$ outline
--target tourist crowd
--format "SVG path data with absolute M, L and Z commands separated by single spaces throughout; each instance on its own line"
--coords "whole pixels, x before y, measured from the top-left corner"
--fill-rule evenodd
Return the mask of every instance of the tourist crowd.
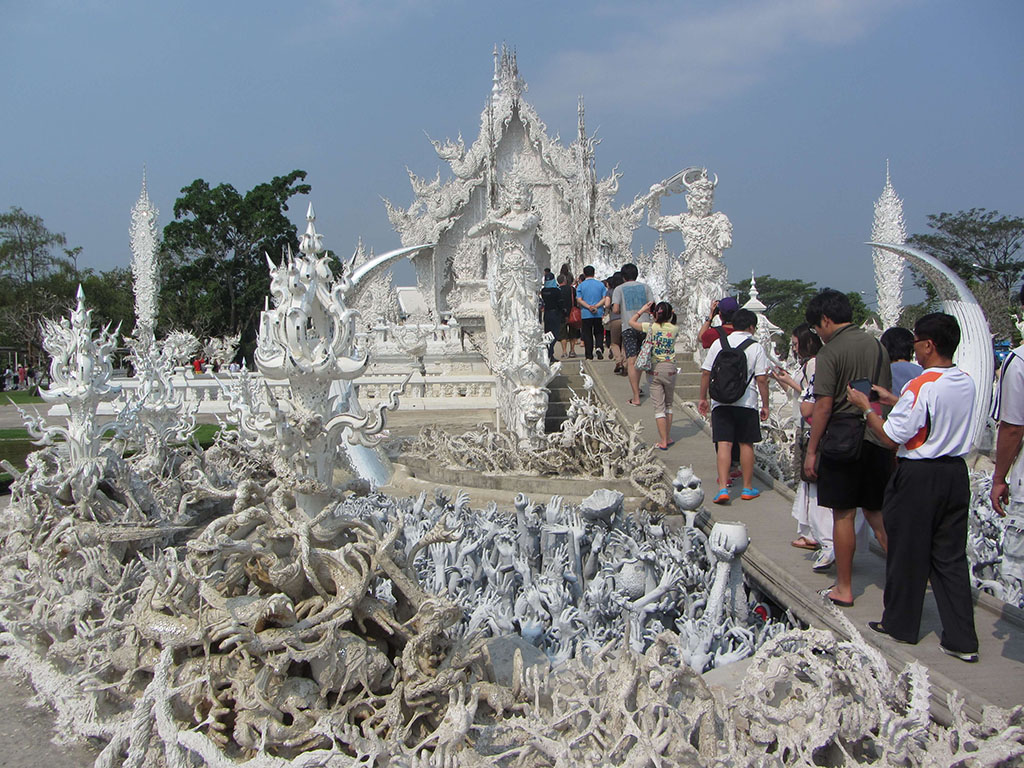
M 792 330 L 791 348 L 796 361 L 796 374 L 772 364 L 756 338 L 757 316 L 729 295 L 713 303 L 695 339 L 704 351 L 697 411 L 710 419 L 717 469 L 715 504 L 730 504 L 732 481 L 743 478 L 739 498 L 747 502 L 761 495 L 753 483 L 754 445 L 762 439 L 760 423 L 769 417 L 769 380 L 795 393 L 800 479 L 792 511 L 798 526 L 792 546 L 817 551 L 812 567 L 820 573 L 835 568 L 835 582 L 821 594 L 838 607 L 854 606 L 853 563 L 859 527 L 865 520 L 887 557 L 882 616 L 868 627 L 901 643 L 918 642 L 926 587 L 930 581 L 942 624 L 940 650 L 969 663 L 979 660 L 966 550 L 970 490 L 965 457 L 971 448 L 975 384 L 952 360 L 961 340 L 957 319 L 941 312 L 924 315 L 911 330 L 894 326 L 877 338 L 854 323 L 848 296 L 827 288 L 810 300 L 804 322 Z M 679 328 L 672 305 L 657 300 L 631 263 L 602 281 L 590 265 L 575 280 L 565 264 L 557 278 L 548 271 L 542 293 L 545 327 L 562 345 L 562 357 L 573 357 L 579 340 L 587 360 L 603 360 L 607 348 L 617 373 L 630 379 L 630 406 L 640 406 L 644 371 L 658 429 L 657 449 L 671 447 L 672 404 L 677 372 L 675 351 Z M 1024 500 L 1024 469 L 1015 469 L 1024 437 L 1024 345 L 1004 361 L 995 416 L 1000 425 L 991 503 L 1000 515 L 1012 492 Z

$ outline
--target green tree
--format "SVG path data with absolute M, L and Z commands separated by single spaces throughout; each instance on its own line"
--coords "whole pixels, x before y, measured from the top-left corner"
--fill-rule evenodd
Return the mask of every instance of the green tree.
M 85 294 L 87 305 L 93 309 L 92 317 L 94 326 L 99 327 L 109 324 L 112 329 L 119 327 L 123 336 L 129 335 L 135 327 L 133 281 L 131 269 L 127 267 L 120 267 L 97 273 L 90 269 L 79 272 L 79 280 Z
M 49 232 L 41 217 L 30 214 L 17 207 L 12 207 L 9 211 L 0 215 L 0 343 L 8 346 L 25 347 L 31 361 L 37 363 L 42 340 L 41 321 L 65 313 L 74 299 L 76 280 L 75 260 L 80 248 L 67 249 L 64 234 Z
M 160 303 L 160 325 L 166 329 L 177 328 L 189 330 L 200 337 L 241 334 L 243 353 L 249 355 L 254 347 L 259 315 L 267 293 L 268 275 L 264 253 L 278 260 L 286 245 L 298 249 L 297 229 L 285 216 L 291 196 L 310 193 L 311 185 L 300 183 L 307 175 L 301 169 L 259 185 L 243 195 L 228 183 L 212 188 L 201 178 L 184 188 L 174 207 L 175 220 L 166 226 L 163 233 L 162 259 L 163 269 Z
M 997 338 L 1010 338 L 1013 328 L 1011 317 L 1018 307 L 1017 301 L 1011 298 L 1024 267 L 1024 255 L 1020 252 L 1024 239 L 1024 218 L 1008 216 L 982 208 L 973 208 L 967 211 L 928 215 L 928 225 L 933 232 L 908 236 L 907 243 L 936 257 L 956 272 L 971 288 L 986 314 L 992 331 Z M 928 292 L 929 304 L 934 304 L 935 291 L 919 274 L 914 280 Z
M 804 311 L 808 302 L 819 291 L 814 283 L 798 279 L 779 279 L 767 274 L 755 277 L 758 294 L 758 299 L 766 306 L 765 315 L 771 322 L 782 329 L 785 335 L 783 349 L 788 345 L 789 335 L 796 326 L 804 321 Z M 732 284 L 743 305 L 750 290 L 750 279 Z

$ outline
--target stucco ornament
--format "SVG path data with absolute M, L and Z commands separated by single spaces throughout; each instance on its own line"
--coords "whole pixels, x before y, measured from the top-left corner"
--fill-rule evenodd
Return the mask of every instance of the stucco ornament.
M 116 399 L 122 389 L 112 383 L 113 367 L 112 356 L 117 347 L 117 330 L 111 331 L 109 326 L 94 334 L 91 324 L 92 310 L 86 308 L 84 293 L 80 285 L 77 292 L 77 304 L 68 317 L 56 321 L 47 319 L 43 323 L 43 348 L 50 357 L 50 385 L 38 393 L 48 403 L 66 405 L 69 411 L 66 423 L 48 423 L 38 412 L 31 414 L 16 405 L 35 444 L 49 446 L 61 441 L 67 451 L 70 489 L 76 501 L 84 505 L 88 502 L 102 474 L 99 457 L 103 444 L 102 435 L 109 429 L 123 431 L 123 421 L 116 417 L 103 417 L 97 414 L 99 405 Z
M 884 329 L 894 327 L 898 322 L 903 306 L 904 259 L 898 254 L 878 248 L 872 248 L 878 311 Z M 874 205 L 874 219 L 871 236 L 872 241 L 878 243 L 891 243 L 901 245 L 906 241 L 906 230 L 903 213 L 903 203 L 894 190 L 890 177 L 888 159 L 886 165 L 886 179 L 882 193 Z
M 225 367 L 235 359 L 240 345 L 240 334 L 209 338 L 203 345 L 203 355 L 208 364 Z
M 496 431 L 485 425 L 456 436 L 436 426 L 424 427 L 408 452 L 447 467 L 474 470 L 488 474 L 536 474 L 559 477 L 585 477 L 626 480 L 655 506 L 666 507 L 671 501 L 671 489 L 654 457 L 654 447 L 642 437 L 642 425 L 638 422 L 630 430 L 625 427 L 587 391 L 581 394 L 573 392 L 565 420 L 557 433 L 543 434 L 535 447 L 526 446 L 513 434 Z
M 130 237 L 136 325 L 132 336 L 125 338 L 131 365 L 135 372 L 136 386 L 124 389 L 124 400 L 127 407 L 123 411 L 124 433 L 141 451 L 140 462 L 153 472 L 165 461 L 167 444 L 187 440 L 194 427 L 198 401 L 186 401 L 183 392 L 174 386 L 174 366 L 184 356 L 186 360 L 195 350 L 195 337 L 172 334 L 161 343 L 155 339 L 158 290 L 157 276 L 157 210 L 149 200 L 144 176 L 141 194 L 132 211 Z
M 669 289 L 670 301 L 678 314 L 680 327 L 679 338 L 685 349 L 694 350 L 697 331 L 710 310 L 711 302 L 723 296 L 728 283 L 727 272 L 722 259 L 723 250 L 732 246 L 732 225 L 725 213 L 712 211 L 714 190 L 718 182 L 716 174 L 713 181 L 704 168 L 688 168 L 667 181 L 651 186 L 648 204 L 648 224 L 659 232 L 679 231 L 685 242 L 682 270 L 670 274 Z M 688 211 L 680 215 L 663 216 L 660 209 L 662 196 L 679 191 L 680 186 L 685 187 Z
M 845 642 L 826 632 L 787 630 L 782 622 L 741 615 L 757 595 L 721 576 L 732 572 L 745 537 L 735 530 L 672 529 L 648 513 L 625 515 L 619 494 L 597 493 L 578 509 L 555 496 L 541 505 L 520 494 L 511 510 L 473 509 L 466 494 L 401 499 L 342 491 L 311 518 L 303 509 L 291 476 L 276 477 L 271 450 L 224 439 L 202 454 L 176 448 L 174 475 L 143 482 L 129 461 L 104 453 L 103 484 L 84 506 L 60 490 L 71 460 L 49 447 L 35 454 L 13 488 L 10 510 L 0 521 L 0 650 L 57 712 L 57 729 L 101 744 L 96 766 L 253 768 L 391 766 L 497 766 L 694 764 L 762 764 L 768 754 L 785 765 L 812 766 L 823 748 L 855 765 L 859 755 L 880 756 L 876 764 L 997 764 L 1024 756 L 1023 710 L 987 709 L 980 725 L 966 720 L 960 700 L 951 696 L 949 727 L 928 722 L 928 674 L 917 664 L 896 676 L 849 624 Z M 696 672 L 752 655 L 751 667 L 736 695 L 714 697 Z M 500 663 L 499 645 L 516 648 L 510 663 Z M 769 606 L 758 603 L 756 616 L 770 617 Z
M 154 333 L 159 291 L 157 252 L 159 237 L 157 228 L 158 210 L 149 200 L 144 171 L 140 195 L 131 213 L 130 241 L 132 253 L 131 266 L 135 299 L 136 332 L 146 329 Z
M 509 205 L 491 213 L 467 232 L 468 238 L 490 238 L 489 253 L 494 254 L 488 276 L 491 308 L 496 327 L 492 329 L 497 335 L 491 366 L 496 376 L 497 404 L 504 427 L 516 435 L 523 448 L 536 448 L 542 443 L 548 400 L 547 385 L 560 369 L 560 363 L 550 363 L 547 352 L 550 335 L 545 333 L 538 317 L 536 297 L 541 287 L 536 263 L 536 236 L 540 218 L 530 209 L 531 197 L 528 186 L 518 181 L 511 191 Z
M 492 86 L 482 109 L 478 136 L 468 147 L 464 139 L 431 142 L 439 158 L 445 162 L 454 178 L 426 180 L 409 173 L 416 200 L 406 209 L 385 201 L 389 218 L 405 245 L 426 242 L 436 243 L 434 250 L 413 257 L 419 288 L 438 318 L 451 310 L 463 324 L 480 319 L 480 288 L 492 270 L 494 254 L 487 251 L 485 242 L 467 237 L 467 232 L 501 204 L 502 192 L 522 180 L 533 194 L 532 207 L 543 222 L 538 238 L 535 268 L 551 267 L 556 273 L 563 262 L 577 275 L 585 264 L 593 264 L 600 275 L 609 274 L 627 260 L 633 233 L 642 215 L 642 206 L 615 207 L 620 175 L 616 172 L 599 179 L 595 169 L 596 139 L 587 133 L 582 100 L 577 104 L 577 135 L 568 148 L 549 135 L 543 121 L 526 98 L 527 84 L 519 73 L 515 52 L 495 48 Z
M 272 393 L 264 387 L 259 410 L 269 412 L 268 420 L 254 420 L 250 414 L 235 415 L 241 427 L 259 432 L 242 436 L 272 449 L 278 474 L 293 481 L 304 509 L 314 516 L 332 494 L 335 468 L 345 468 L 349 474 L 376 482 L 390 474 L 382 454 L 374 451 L 377 436 L 385 427 L 384 411 L 397 408 L 397 393 L 377 406 L 376 416 L 364 412 L 350 386 L 342 402 L 330 396 L 333 382 L 350 382 L 366 371 L 368 356 L 354 352 L 356 311 L 346 307 L 344 298 L 352 283 L 347 275 L 352 263 L 344 264 L 341 277 L 334 279 L 329 262 L 332 258 L 323 248 L 321 235 L 316 232 L 312 204 L 307 210 L 307 228 L 301 239 L 299 256 L 288 252 L 278 266 L 267 257 L 270 274 L 270 291 L 274 306 L 262 311 L 254 362 L 265 380 L 286 380 L 286 390 Z M 341 447 L 342 440 L 369 448 L 362 460 L 376 466 L 367 472 L 354 465 L 347 450 Z

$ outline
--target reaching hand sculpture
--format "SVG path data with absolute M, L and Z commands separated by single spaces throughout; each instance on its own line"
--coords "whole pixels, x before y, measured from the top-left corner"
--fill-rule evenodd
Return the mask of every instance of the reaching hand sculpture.
M 710 310 L 712 300 L 722 297 L 727 286 L 727 272 L 722 261 L 723 250 L 732 246 L 732 224 L 724 213 L 712 211 L 715 188 L 718 182 L 717 174 L 711 181 L 705 168 L 689 168 L 667 181 L 651 187 L 648 204 L 650 226 L 660 232 L 680 232 L 686 244 L 682 265 L 674 264 L 669 279 L 669 301 L 679 309 L 680 327 L 679 337 L 683 343 L 693 347 L 697 331 Z M 685 186 L 688 211 L 679 215 L 662 216 L 660 210 L 661 196 L 677 191 L 680 185 Z

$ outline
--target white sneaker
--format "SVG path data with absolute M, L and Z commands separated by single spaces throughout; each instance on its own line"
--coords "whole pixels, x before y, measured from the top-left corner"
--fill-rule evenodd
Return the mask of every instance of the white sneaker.
M 835 561 L 834 550 L 830 547 L 822 547 L 818 552 L 813 564 L 812 569 L 817 572 L 825 571 L 832 567 Z

